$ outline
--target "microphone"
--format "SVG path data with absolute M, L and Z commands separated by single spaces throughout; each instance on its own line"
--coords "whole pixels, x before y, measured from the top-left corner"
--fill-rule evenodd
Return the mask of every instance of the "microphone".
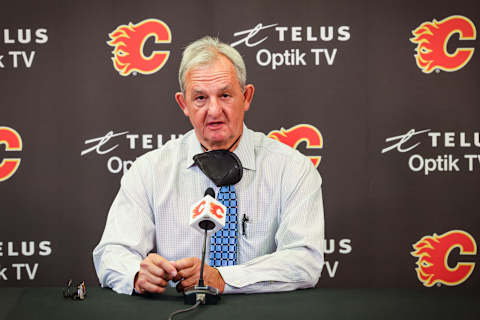
M 213 189 L 210 186 L 205 192 L 204 196 L 209 195 L 214 198 L 215 198 L 215 194 Z
M 227 210 L 225 206 L 215 199 L 215 194 L 213 188 L 208 188 L 205 193 L 203 198 L 199 201 L 192 205 L 191 209 L 190 220 L 189 225 L 203 234 L 205 230 L 206 231 L 213 233 L 221 229 L 225 226 Z
M 203 276 L 205 256 L 207 237 L 207 233 L 213 233 L 223 228 L 225 224 L 227 210 L 225 206 L 215 199 L 215 194 L 213 188 L 208 188 L 205 193 L 203 198 L 191 207 L 190 221 L 189 225 L 200 232 L 204 233 L 204 242 L 202 252 L 202 256 L 199 283 L 192 288 L 185 290 L 184 295 L 184 300 L 185 304 L 194 304 L 198 303 L 207 304 L 216 304 L 220 298 L 219 291 L 218 289 L 204 284 Z

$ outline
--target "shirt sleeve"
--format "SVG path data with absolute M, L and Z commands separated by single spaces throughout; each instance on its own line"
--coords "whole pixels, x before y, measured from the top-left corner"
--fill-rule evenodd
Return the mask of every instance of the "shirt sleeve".
M 226 284 L 224 293 L 248 293 L 282 291 L 287 291 L 315 286 L 319 278 L 324 262 L 323 254 L 324 228 L 323 202 L 321 188 L 321 178 L 309 159 L 305 158 L 300 164 L 292 162 L 286 172 L 280 187 L 282 192 L 280 222 L 275 237 L 277 248 L 275 252 L 255 258 L 244 264 L 217 268 L 222 276 Z
M 148 165 L 147 159 L 138 159 L 122 178 L 120 189 L 109 211 L 104 232 L 100 241 L 93 251 L 93 260 L 100 283 L 102 287 L 109 287 L 119 293 L 132 294 L 134 283 L 134 278 L 140 267 L 140 263 L 153 248 L 155 236 L 154 220 L 151 207 L 151 196 L 147 190 L 151 190 L 151 179 L 146 179 L 142 173 Z

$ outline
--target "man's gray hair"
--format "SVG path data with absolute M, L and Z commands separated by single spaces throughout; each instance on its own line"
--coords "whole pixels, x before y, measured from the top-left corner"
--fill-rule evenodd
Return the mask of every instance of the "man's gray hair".
M 220 41 L 218 38 L 213 38 L 209 36 L 204 37 L 195 41 L 187 46 L 183 52 L 182 59 L 179 70 L 179 82 L 182 93 L 185 93 L 185 78 L 188 71 L 192 68 L 201 65 L 207 65 L 213 62 L 219 55 L 223 55 L 231 61 L 235 68 L 240 85 L 243 92 L 246 81 L 246 70 L 244 61 L 238 51 L 229 45 Z

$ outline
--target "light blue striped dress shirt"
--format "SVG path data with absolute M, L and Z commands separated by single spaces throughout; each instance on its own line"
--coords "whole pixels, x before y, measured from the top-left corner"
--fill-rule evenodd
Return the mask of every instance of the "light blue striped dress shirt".
M 244 170 L 241 181 L 235 185 L 238 201 L 239 236 L 238 243 L 238 265 L 217 268 L 226 283 L 224 293 L 243 293 L 285 291 L 314 286 L 319 279 L 323 264 L 324 218 L 320 176 L 309 159 L 293 149 L 260 133 L 247 129 L 244 125 L 243 134 L 234 152 L 241 160 Z M 93 252 L 93 259 L 101 285 L 120 293 L 131 294 L 135 275 L 139 270 L 141 261 L 152 251 L 172 261 L 187 257 L 201 258 L 203 235 L 189 226 L 190 205 L 202 198 L 206 189 L 211 186 L 217 195 L 219 189 L 201 171 L 193 162 L 193 156 L 203 151 L 192 129 L 181 138 L 170 141 L 160 148 L 138 158 L 121 180 L 121 186 L 109 212 L 103 236 Z M 241 220 L 245 214 L 249 220 L 246 224 L 246 235 L 242 234 Z

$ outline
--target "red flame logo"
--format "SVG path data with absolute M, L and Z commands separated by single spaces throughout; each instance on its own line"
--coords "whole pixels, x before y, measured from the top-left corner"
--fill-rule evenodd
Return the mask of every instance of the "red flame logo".
M 133 72 L 138 72 L 144 74 L 151 74 L 156 72 L 164 66 L 169 56 L 170 51 L 154 51 L 148 58 L 144 54 L 144 45 L 149 37 L 154 37 L 156 44 L 165 43 L 170 43 L 172 38 L 170 29 L 163 21 L 155 19 L 147 19 L 136 24 L 122 25 L 116 28 L 109 36 L 111 40 L 106 43 L 115 48 L 113 52 L 114 56 L 112 58 L 115 69 L 123 76 L 127 76 Z
M 193 209 L 193 213 L 194 213 L 192 218 L 194 218 L 201 214 L 204 210 L 205 209 L 204 206 L 206 202 L 207 201 L 203 200 Z
M 217 217 L 217 218 L 222 219 L 224 215 L 224 209 L 220 206 L 216 204 L 213 202 L 211 202 L 210 207 L 210 213 Z
M 460 248 L 460 254 L 465 255 L 475 255 L 477 251 L 476 244 L 472 236 L 466 232 L 458 230 L 454 230 L 441 235 L 426 236 L 412 246 L 416 250 L 411 253 L 413 257 L 418 257 L 416 270 L 418 278 L 425 286 L 430 287 L 438 283 L 440 283 L 451 286 L 457 285 L 463 282 L 469 277 L 473 270 L 475 263 L 458 262 L 456 266 L 452 268 L 447 263 L 450 252 L 456 247 Z
M 306 149 L 319 149 L 323 148 L 323 139 L 321 134 L 319 130 L 312 125 L 304 124 L 299 124 L 287 130 L 282 127 L 279 131 L 277 130 L 271 131 L 267 136 L 281 142 L 293 148 L 297 148 L 301 142 L 306 142 Z M 310 160 L 311 160 L 315 167 L 318 167 L 322 156 L 309 156 Z
M 458 33 L 460 40 L 476 40 L 476 30 L 474 24 L 467 18 L 463 16 L 455 15 L 447 18 L 439 22 L 434 19 L 432 22 L 424 22 L 411 33 L 415 36 L 409 40 L 413 43 L 417 44 L 415 57 L 417 65 L 424 73 L 430 73 L 434 70 L 442 70 L 451 72 L 459 70 L 466 65 L 473 55 L 474 48 L 457 48 L 453 54 L 447 53 L 447 44 L 450 38 L 454 33 Z
M 22 140 L 18 132 L 12 128 L 6 127 L 0 127 L 0 145 L 5 143 L 5 151 L 22 151 Z M 0 164 L 0 182 L 4 181 L 12 177 L 18 168 L 20 164 L 21 160 L 20 158 L 4 158 Z

